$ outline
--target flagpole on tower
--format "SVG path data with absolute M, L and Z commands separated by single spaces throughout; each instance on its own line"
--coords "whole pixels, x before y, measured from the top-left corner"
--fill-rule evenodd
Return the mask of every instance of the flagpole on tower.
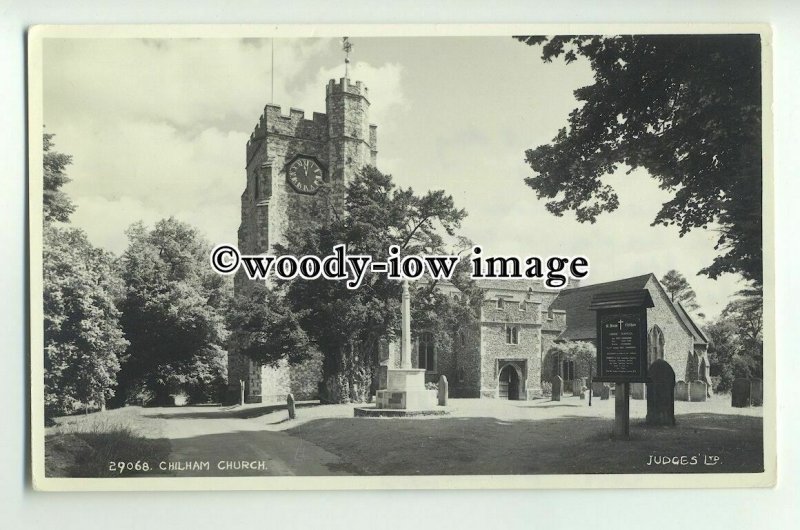
M 271 88 L 270 103 L 274 105 L 274 37 L 271 40 Z

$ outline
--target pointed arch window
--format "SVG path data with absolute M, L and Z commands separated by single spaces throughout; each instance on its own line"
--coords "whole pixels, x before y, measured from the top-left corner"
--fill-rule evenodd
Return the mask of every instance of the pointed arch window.
M 420 336 L 418 347 L 418 368 L 431 372 L 436 370 L 436 355 L 433 334 L 430 332 L 423 332 Z

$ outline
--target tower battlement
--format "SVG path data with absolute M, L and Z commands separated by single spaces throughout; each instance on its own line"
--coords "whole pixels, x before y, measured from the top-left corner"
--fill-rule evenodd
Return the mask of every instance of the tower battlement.
M 288 115 L 283 114 L 281 105 L 267 104 L 247 142 L 247 162 L 249 162 L 267 134 L 276 134 L 323 143 L 327 138 L 328 119 L 325 113 L 313 112 L 312 119 L 305 119 L 305 111 L 291 107 Z
M 326 90 L 326 95 L 341 94 L 343 93 L 362 97 L 368 101 L 368 88 L 361 81 L 351 82 L 349 78 L 341 78 L 337 81 L 333 79 L 329 80 Z
M 238 233 L 238 249 L 248 253 L 268 252 L 278 244 L 286 242 L 287 231 L 302 227 L 311 227 L 331 220 L 327 210 L 330 206 L 343 208 L 346 187 L 364 166 L 377 164 L 377 127 L 369 123 L 368 89 L 362 82 L 342 78 L 325 84 L 325 113 L 315 112 L 309 115 L 297 107 L 283 110 L 280 105 L 266 104 L 246 144 L 246 182 L 241 198 L 241 222 Z M 290 392 L 299 398 L 312 399 L 317 398 L 322 359 L 317 357 L 303 364 L 304 368 L 293 367 L 291 377 L 287 369 L 259 365 L 242 353 L 240 344 L 234 338 L 228 351 L 229 399 L 233 402 L 240 400 L 243 389 L 246 402 L 275 402 Z M 292 172 L 293 164 L 302 158 L 312 161 L 320 166 L 319 176 L 330 185 L 326 193 L 317 194 L 323 183 L 315 178 L 313 184 L 298 185 L 298 171 Z M 236 297 L 246 293 L 253 284 L 240 274 L 233 279 Z

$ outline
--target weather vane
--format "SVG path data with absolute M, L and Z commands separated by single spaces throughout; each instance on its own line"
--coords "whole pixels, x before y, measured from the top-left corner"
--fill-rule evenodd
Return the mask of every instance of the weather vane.
M 345 78 L 349 77 L 348 76 L 349 55 L 354 45 L 349 41 L 349 37 L 342 37 L 342 49 L 345 53 Z

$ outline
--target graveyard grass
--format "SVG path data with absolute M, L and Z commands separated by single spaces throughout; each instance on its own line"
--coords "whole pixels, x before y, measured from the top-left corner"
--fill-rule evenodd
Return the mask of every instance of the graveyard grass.
M 558 402 L 506 402 L 497 404 L 531 410 L 532 419 L 491 414 L 490 410 L 476 417 L 457 413 L 449 417 L 422 419 L 391 419 L 333 418 L 314 420 L 290 429 L 290 433 L 338 455 L 364 474 L 373 475 L 524 474 L 670 473 L 763 472 L 762 420 L 759 409 L 742 410 L 731 409 L 729 396 L 716 396 L 711 403 L 682 403 L 675 427 L 646 425 L 642 414 L 631 418 L 631 439 L 623 442 L 611 439 L 613 401 L 595 401 L 593 409 L 599 413 L 591 416 L 585 402 L 569 396 Z M 648 465 L 652 457 L 697 457 L 697 465 Z M 632 407 L 643 408 L 644 401 L 632 402 Z M 717 465 L 705 465 L 716 459 Z
M 58 423 L 46 431 L 46 471 L 49 476 L 112 476 L 107 469 L 110 461 L 147 459 L 150 463 L 193 457 L 237 459 L 273 458 L 272 474 L 339 474 L 343 471 L 359 475 L 438 475 L 759 472 L 763 470 L 762 413 L 761 407 L 731 408 L 730 396 L 723 395 L 702 403 L 676 402 L 676 427 L 645 425 L 646 402 L 631 400 L 631 440 L 611 440 L 614 401 L 595 398 L 592 407 L 578 397 L 564 396 L 561 401 L 518 401 L 450 399 L 448 416 L 409 418 L 353 418 L 353 405 L 319 405 L 299 402 L 296 419 L 289 419 L 285 405 L 207 406 L 144 408 L 134 407 L 57 419 Z M 697 457 L 697 465 L 648 465 L 652 457 Z M 297 453 L 319 461 L 315 463 L 297 460 Z M 719 460 L 715 466 L 705 465 L 706 457 Z M 148 475 L 161 474 L 154 468 Z
M 158 423 L 141 415 L 139 407 L 130 407 L 122 409 L 86 415 L 69 416 L 56 419 L 56 425 L 48 429 L 45 439 L 45 475 L 53 477 L 111 477 L 120 475 L 110 470 L 110 463 L 119 461 L 135 463 L 166 457 L 169 453 L 170 445 L 168 440 L 151 436 L 158 427 Z M 133 476 L 131 472 L 125 476 Z

